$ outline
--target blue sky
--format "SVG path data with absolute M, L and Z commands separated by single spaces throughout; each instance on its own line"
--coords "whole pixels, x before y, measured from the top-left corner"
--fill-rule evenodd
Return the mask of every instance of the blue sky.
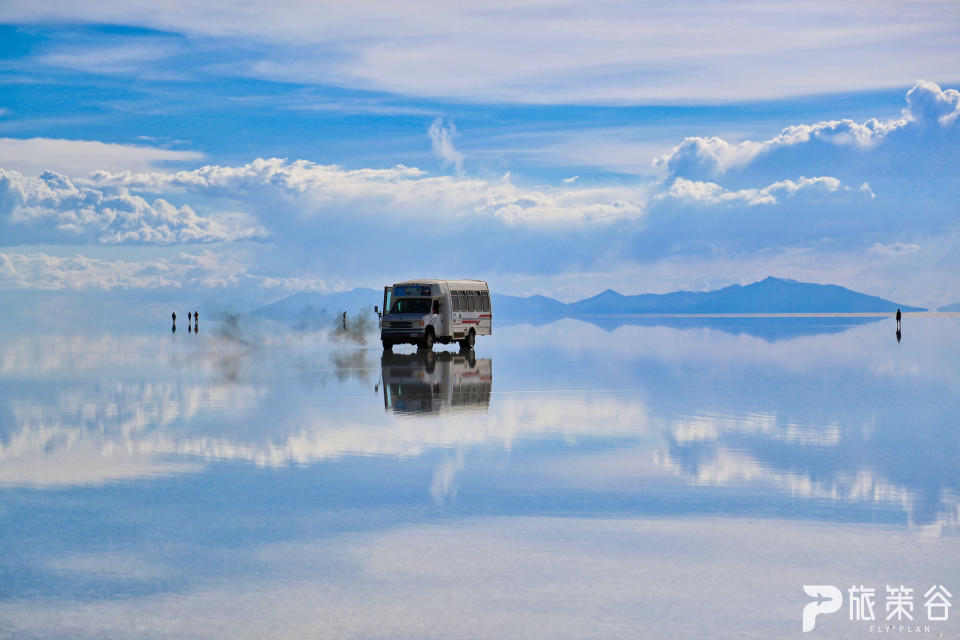
M 627 293 L 712 288 L 775 276 L 841 284 L 921 306 L 960 301 L 957 144 L 960 139 L 960 8 L 955 3 L 843 2 L 771 4 L 510 2 L 460 8 L 444 3 L 283 3 L 269 9 L 234 2 L 70 3 L 13 1 L 0 10 L 0 289 L 185 289 L 271 300 L 295 291 L 373 286 L 418 275 L 486 278 L 501 293 L 543 293 L 570 300 L 610 287 Z

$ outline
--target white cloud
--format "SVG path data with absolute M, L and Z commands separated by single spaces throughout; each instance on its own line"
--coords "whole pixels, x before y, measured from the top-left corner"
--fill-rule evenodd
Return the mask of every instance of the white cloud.
M 149 171 L 165 163 L 197 162 L 204 158 L 204 154 L 196 151 L 181 151 L 165 149 L 150 146 L 118 144 L 87 140 L 71 140 L 44 138 L 19 139 L 13 138 L 0 138 L 0 167 L 30 176 L 38 176 L 44 172 L 50 170 L 69 175 L 83 175 L 97 170 L 116 171 Z
M 944 90 L 935 83 L 928 81 L 920 81 L 908 92 L 906 98 L 909 106 L 904 110 L 904 117 L 922 124 L 930 123 L 934 120 L 942 126 L 946 126 L 954 123 L 960 115 L 960 92 L 953 89 Z
M 381 100 L 358 98 L 326 99 L 321 97 L 315 98 L 303 97 L 289 102 L 282 107 L 292 111 L 341 113 L 352 114 L 364 114 L 398 116 L 409 115 L 435 115 L 434 111 L 420 107 L 395 104 L 391 104 Z M 275 98 L 271 98 L 271 102 L 275 102 Z
M 508 225 L 548 225 L 603 224 L 642 216 L 647 186 L 531 189 L 515 186 L 508 174 L 498 181 L 450 176 L 429 176 L 419 169 L 398 165 L 392 168 L 348 170 L 335 165 L 319 165 L 305 160 L 289 161 L 278 158 L 259 159 L 242 166 L 206 166 L 193 171 L 134 173 L 97 172 L 91 175 L 89 185 L 121 187 L 153 192 L 180 190 L 212 196 L 239 198 L 249 193 L 272 194 L 294 199 L 299 216 L 335 216 L 341 214 L 382 217 L 385 210 L 392 216 L 445 219 L 452 217 L 486 217 L 500 220 Z
M 171 256 L 139 260 L 113 260 L 87 256 L 80 253 L 65 257 L 39 253 L 0 252 L 0 289 L 72 290 L 161 289 L 223 289 L 249 286 L 282 292 L 315 291 L 329 292 L 350 288 L 340 279 L 306 275 L 298 276 L 285 276 L 263 275 L 251 271 L 250 260 L 219 252 L 206 251 L 200 254 L 181 252 Z
M 785 128 L 776 137 L 760 142 L 748 140 L 733 144 L 719 137 L 689 137 L 667 154 L 654 159 L 654 167 L 665 168 L 671 175 L 687 175 L 697 173 L 722 174 L 731 169 L 746 167 L 760 156 L 781 148 L 799 145 L 814 140 L 826 142 L 836 146 L 855 146 L 865 150 L 877 142 L 890 132 L 906 125 L 908 120 L 899 120 L 883 124 L 874 118 L 862 124 L 848 119 L 822 122 L 811 125 L 793 125 Z
M 669 189 L 655 196 L 660 200 L 672 198 L 686 202 L 693 202 L 703 204 L 726 204 L 733 205 L 744 204 L 749 206 L 763 204 L 776 204 L 779 198 L 792 197 L 801 191 L 808 190 L 830 193 L 842 188 L 840 181 L 831 177 L 819 177 L 811 178 L 801 177 L 797 181 L 783 180 L 760 189 L 745 189 L 730 191 L 715 183 L 694 181 L 678 178 L 674 180 Z
M 652 635 L 688 638 L 703 637 L 705 627 L 736 630 L 735 635 L 760 638 L 781 637 L 800 626 L 797 588 L 812 575 L 853 575 L 868 584 L 883 584 L 888 574 L 908 584 L 928 584 L 958 572 L 953 538 L 916 540 L 897 528 L 858 523 L 735 517 L 573 517 L 446 517 L 424 524 L 387 526 L 361 531 L 325 531 L 295 539 L 221 548 L 213 561 L 197 563 L 193 558 L 209 556 L 209 543 L 184 565 L 152 548 L 136 549 L 149 567 L 156 563 L 172 575 L 194 583 L 180 591 L 160 591 L 136 598 L 10 599 L 0 604 L 0 616 L 25 635 L 43 637 L 76 636 L 78 628 L 91 637 L 123 636 L 135 619 L 156 638 L 232 637 L 241 640 L 276 636 L 297 640 L 316 637 L 517 638 L 604 638 Z M 957 627 L 953 619 L 942 627 L 948 636 Z
M 124 456 L 115 456 L 107 465 L 102 451 L 86 447 L 82 444 L 69 451 L 53 452 L 43 455 L 6 459 L 0 471 L 0 486 L 9 485 L 40 487 L 58 487 L 98 485 L 113 482 L 178 475 L 202 471 L 203 464 L 196 461 L 177 461 L 163 460 L 156 456 L 131 454 Z
M 246 278 L 246 265 L 228 257 L 208 252 L 201 254 L 181 253 L 171 258 L 157 258 L 138 261 L 106 260 L 79 255 L 62 257 L 39 253 L 0 253 L 0 288 L 59 290 L 64 289 L 112 289 L 143 288 L 147 289 L 192 287 L 219 288 L 238 285 Z
M 187 204 L 178 208 L 159 197 L 151 203 L 137 195 L 131 194 L 124 188 L 106 190 L 77 185 L 65 176 L 49 171 L 36 178 L 26 177 L 17 172 L 0 169 L 0 221 L 8 228 L 8 236 L 23 233 L 29 238 L 38 237 L 45 241 L 81 241 L 92 239 L 103 244 L 162 244 L 212 242 L 258 238 L 266 235 L 265 228 L 252 225 L 245 216 L 225 216 L 218 219 L 198 216 Z
M 505 159 L 511 163 L 528 164 L 543 167 L 556 167 L 559 171 L 570 172 L 592 169 L 608 172 L 647 176 L 656 176 L 662 173 L 651 166 L 651 159 L 667 152 L 675 146 L 677 141 L 689 133 L 689 124 L 670 124 L 657 120 L 637 125 L 609 124 L 589 126 L 537 123 L 536 127 L 509 128 L 486 135 L 481 145 L 474 141 L 470 154 L 479 163 L 497 164 Z
M 896 242 L 885 244 L 877 242 L 872 245 L 868 251 L 869 255 L 892 256 L 914 253 L 920 250 L 920 246 L 916 244 L 900 242 Z
M 910 91 L 904 116 L 889 122 L 834 121 L 788 127 L 770 140 L 730 143 L 722 139 L 690 138 L 665 160 L 675 172 L 660 185 L 647 180 L 601 185 L 564 180 L 555 186 L 522 186 L 508 174 L 499 179 L 431 174 L 411 166 L 351 169 L 301 160 L 262 158 L 237 166 L 211 165 L 189 170 L 95 171 L 86 178 L 28 178 L 4 171 L 6 200 L 0 200 L 0 212 L 6 212 L 7 242 L 213 242 L 269 235 L 280 256 L 261 254 L 267 275 L 244 275 L 237 284 L 289 290 L 313 290 L 371 281 L 370 267 L 357 257 L 358 243 L 390 261 L 400 256 L 411 270 L 431 271 L 439 261 L 459 271 L 467 262 L 456 241 L 468 233 L 485 259 L 465 267 L 508 278 L 513 286 L 524 278 L 538 279 L 535 290 L 563 290 L 568 277 L 582 276 L 575 288 L 584 296 L 626 279 L 617 272 L 654 274 L 652 290 L 695 283 L 726 284 L 716 274 L 741 282 L 771 275 L 828 281 L 842 277 L 845 285 L 922 304 L 953 302 L 955 294 L 941 300 L 953 283 L 950 226 L 956 222 L 950 194 L 960 191 L 953 167 L 960 93 L 920 82 Z M 402 251 L 393 240 L 414 223 L 432 243 L 430 252 Z M 451 128 L 439 120 L 433 132 L 439 151 L 456 161 Z M 912 268 L 896 275 L 883 265 L 893 259 Z M 12 274 L 13 262 L 0 262 L 0 274 Z M 890 187 L 897 180 L 910 182 L 908 190 Z M 107 287 L 138 285 L 105 280 Z M 924 246 L 924 251 L 906 251 L 910 245 Z M 71 281 L 58 275 L 55 287 Z M 203 207 L 200 215 L 184 202 Z M 41 286 L 36 278 L 23 286 Z M 243 264 L 258 271 L 254 261 Z
M 526 3 L 496 1 L 482 7 L 430 0 L 418 3 L 417 10 L 383 0 L 318 5 L 306 0 L 294 0 L 261 11 L 234 0 L 200 6 L 187 0 L 168 0 L 157 5 L 120 1 L 90 2 L 8 0 L 0 10 L 3 22 L 122 24 L 184 34 L 196 42 L 213 42 L 241 58 L 229 66 L 238 72 L 268 78 L 419 95 L 501 101 L 591 103 L 740 100 L 906 86 L 922 75 L 956 81 L 960 62 L 955 35 L 960 13 L 956 3 L 912 3 L 907 11 L 899 2 L 876 0 L 858 3 L 814 0 L 793 6 L 750 1 L 736 6 L 681 0 L 667 4 L 602 1 L 588 5 L 561 0 Z M 137 60 L 123 51 L 102 57 L 112 67 L 124 68 Z M 98 56 L 85 52 L 88 69 L 97 73 Z M 47 61 L 76 66 L 76 61 L 58 54 Z M 148 58 L 137 72 L 151 67 Z
M 92 44 L 59 48 L 36 57 L 33 61 L 41 65 L 91 72 L 99 74 L 120 75 L 142 74 L 150 65 L 182 52 L 182 48 L 170 38 L 132 37 L 111 39 L 111 45 L 99 46 Z M 147 74 L 150 79 L 173 79 L 178 77 L 172 74 L 162 74 L 152 71 Z
M 459 175 L 462 171 L 462 166 L 464 158 L 463 154 L 455 148 L 453 140 L 457 135 L 456 126 L 451 122 L 445 125 L 442 119 L 438 117 L 432 123 L 428 131 L 433 151 L 435 155 L 447 165 L 453 165 Z
M 847 151 L 854 157 L 867 158 L 886 142 L 898 147 L 893 153 L 903 154 L 909 149 L 921 153 L 932 146 L 930 141 L 923 138 L 923 131 L 928 125 L 938 127 L 943 138 L 955 138 L 959 131 L 954 127 L 960 110 L 960 93 L 952 89 L 944 91 L 934 83 L 921 80 L 906 95 L 908 105 L 904 110 L 902 118 L 886 122 L 873 119 L 860 123 L 847 119 L 789 126 L 772 138 L 762 141 L 745 140 L 735 144 L 718 137 L 688 137 L 670 152 L 655 159 L 654 166 L 667 170 L 670 175 L 687 177 L 720 176 L 766 161 L 788 171 L 817 171 L 820 165 L 847 161 L 847 156 L 840 156 L 840 151 Z M 881 172 L 885 167 L 873 167 Z

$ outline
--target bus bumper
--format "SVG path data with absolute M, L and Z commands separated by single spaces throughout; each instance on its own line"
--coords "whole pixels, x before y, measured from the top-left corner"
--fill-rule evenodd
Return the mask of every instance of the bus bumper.
M 381 340 L 396 344 L 416 344 L 422 341 L 424 336 L 424 329 L 399 329 L 395 330 L 391 329 L 383 329 L 381 332 Z

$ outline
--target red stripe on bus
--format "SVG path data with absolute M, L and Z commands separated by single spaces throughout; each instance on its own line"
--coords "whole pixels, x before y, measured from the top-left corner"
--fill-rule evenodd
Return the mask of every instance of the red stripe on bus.
M 493 316 L 490 314 L 482 314 L 478 317 L 483 318 L 490 318 Z

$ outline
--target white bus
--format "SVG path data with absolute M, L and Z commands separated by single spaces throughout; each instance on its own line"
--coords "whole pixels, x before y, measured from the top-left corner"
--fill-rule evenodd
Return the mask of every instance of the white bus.
M 435 342 L 445 344 L 458 342 L 461 348 L 467 350 L 472 349 L 477 335 L 490 335 L 492 331 L 492 316 L 489 289 L 485 280 L 449 280 L 423 279 L 400 282 L 384 288 L 383 311 L 381 318 L 381 339 L 385 350 L 390 351 L 395 344 L 417 344 L 419 349 L 431 350 Z

